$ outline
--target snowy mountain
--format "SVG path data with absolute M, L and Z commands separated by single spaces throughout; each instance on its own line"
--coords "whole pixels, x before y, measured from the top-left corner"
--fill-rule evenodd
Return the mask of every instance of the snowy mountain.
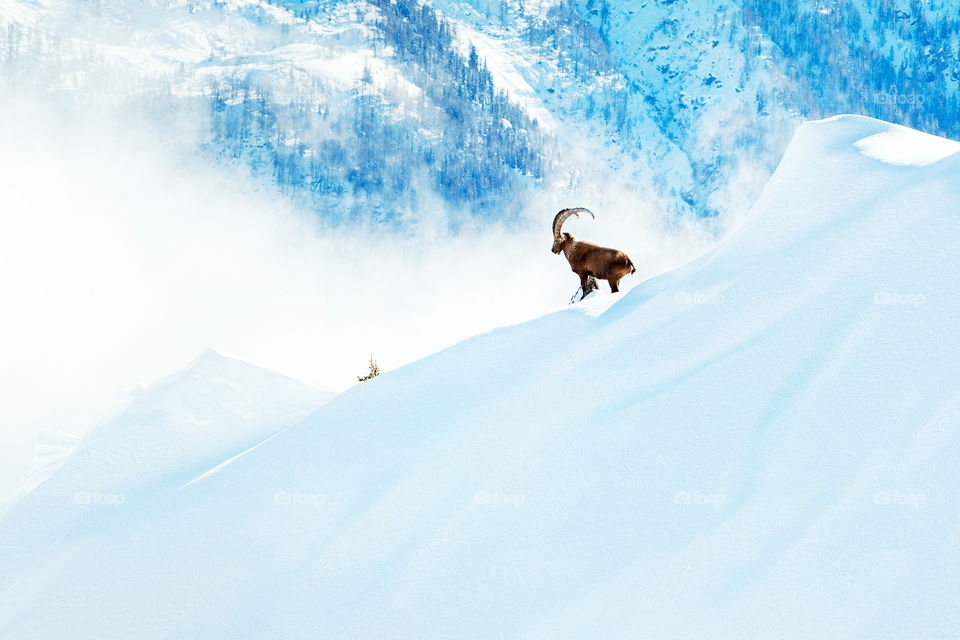
M 151 450 L 129 442 L 89 443 L 88 460 L 135 461 L 117 485 L 103 483 L 104 464 L 65 466 L 0 520 L 0 636 L 5 638 L 386 637 L 935 638 L 960 634 L 958 423 L 960 418 L 958 231 L 960 144 L 868 118 L 844 116 L 802 124 L 753 209 L 730 238 L 700 259 L 614 297 L 606 293 L 575 307 L 481 335 L 344 393 L 305 419 L 239 455 L 189 463 L 164 476 L 144 472 Z M 158 398 L 141 411 L 138 431 L 149 439 L 164 437 L 169 399 Z M 191 418 L 174 402 L 183 430 L 195 432 L 221 419 L 222 401 Z M 118 486 L 126 499 L 77 506 L 75 494 Z M 261 411 L 289 410 L 289 400 L 264 393 Z M 204 375 L 178 382 L 205 398 Z M 296 420 L 297 409 L 274 425 Z
M 840 112 L 864 113 L 956 138 L 960 93 L 960 25 L 950 1 L 806 0 L 785 4 L 746 0 L 717 4 L 691 1 L 524 0 L 327 0 L 127 1 L 3 0 L 0 11 L 0 86 L 59 91 L 82 107 L 147 113 L 187 147 L 234 166 L 332 224 L 359 223 L 411 230 L 439 224 L 455 232 L 466 226 L 517 222 L 574 201 L 612 208 L 629 192 L 635 201 L 652 201 L 668 213 L 721 218 L 721 226 L 741 216 L 760 192 L 797 125 L 804 119 Z

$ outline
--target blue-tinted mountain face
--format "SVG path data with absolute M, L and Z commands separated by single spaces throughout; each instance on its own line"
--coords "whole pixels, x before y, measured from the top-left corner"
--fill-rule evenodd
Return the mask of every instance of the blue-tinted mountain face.
M 333 2 L 291 0 L 161 1 L 105 0 L 68 3 L 19 0 L 5 10 L 0 38 L 0 82 L 12 88 L 24 83 L 73 94 L 81 102 L 183 115 L 202 123 L 190 143 L 215 161 L 234 165 L 333 224 L 361 222 L 400 228 L 418 223 L 428 208 L 454 230 L 464 224 L 520 220 L 529 209 L 572 199 L 581 204 L 616 179 L 673 214 L 726 218 L 749 206 L 770 173 L 798 122 L 845 111 L 872 115 L 942 135 L 959 137 L 960 77 L 957 9 L 944 2 L 865 0 L 706 3 L 685 1 L 531 0 L 381 0 Z

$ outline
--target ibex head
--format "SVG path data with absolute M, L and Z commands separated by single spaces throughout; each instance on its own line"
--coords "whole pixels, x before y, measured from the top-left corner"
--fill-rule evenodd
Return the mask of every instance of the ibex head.
M 573 240 L 573 236 L 568 233 L 561 233 L 562 226 L 566 219 L 571 216 L 575 216 L 579 217 L 578 212 L 585 212 L 595 219 L 594 215 L 590 210 L 583 208 L 573 208 L 562 210 L 556 215 L 553 224 L 554 243 L 551 250 L 554 254 L 558 254 L 562 252 L 565 244 Z

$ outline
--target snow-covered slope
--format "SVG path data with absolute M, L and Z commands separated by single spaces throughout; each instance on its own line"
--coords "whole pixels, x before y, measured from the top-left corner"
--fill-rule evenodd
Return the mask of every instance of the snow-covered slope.
M 635 2 L 611 0 L 112 0 L 82 3 L 65 0 L 3 0 L 0 4 L 0 88 L 49 90 L 85 109 L 150 115 L 166 136 L 223 163 L 245 167 L 254 178 L 331 223 L 363 222 L 413 229 L 445 222 L 458 231 L 466 218 L 478 224 L 522 219 L 573 200 L 610 208 L 623 199 L 620 187 L 671 212 L 736 220 L 758 195 L 796 126 L 809 116 L 847 111 L 880 116 L 934 133 L 958 137 L 960 58 L 954 0 L 805 0 L 783 4 L 756 0 Z
M 208 350 L 184 369 L 137 392 L 126 408 L 81 442 L 65 434 L 45 433 L 38 440 L 35 463 L 22 489 L 0 505 L 0 513 L 12 507 L 23 494 L 33 491 L 20 513 L 30 513 L 32 509 L 51 524 L 43 535 L 59 536 L 65 528 L 89 515 L 90 508 L 107 504 L 115 506 L 164 485 L 182 483 L 228 457 L 248 449 L 319 408 L 336 394 L 308 386 L 284 375 Z
M 366 637 L 940 638 L 960 634 L 960 337 L 959 154 L 899 127 L 860 117 L 845 116 L 802 125 L 772 180 L 741 227 L 722 246 L 687 266 L 635 287 L 604 311 L 608 297 L 475 338 L 345 393 L 305 420 L 188 484 L 180 474 L 122 502 L 78 512 L 74 526 L 47 534 L 43 519 L 72 508 L 72 491 L 91 490 L 83 475 L 54 475 L 64 488 L 59 495 L 30 494 L 0 521 L 0 636 L 5 638 Z

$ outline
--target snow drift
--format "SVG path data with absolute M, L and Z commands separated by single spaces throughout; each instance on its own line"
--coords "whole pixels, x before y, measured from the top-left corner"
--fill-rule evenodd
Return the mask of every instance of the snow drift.
M 0 636 L 13 638 L 380 637 L 927 638 L 960 634 L 960 376 L 959 183 L 960 155 L 907 130 L 867 118 L 847 116 L 803 125 L 749 216 L 728 240 L 698 261 L 633 288 L 608 307 L 610 295 L 525 323 L 481 335 L 345 393 L 302 421 L 207 473 L 140 482 L 123 503 L 72 510 L 73 493 L 90 485 L 81 474 L 56 473 L 0 520 Z M 65 508 L 76 516 L 50 526 Z

